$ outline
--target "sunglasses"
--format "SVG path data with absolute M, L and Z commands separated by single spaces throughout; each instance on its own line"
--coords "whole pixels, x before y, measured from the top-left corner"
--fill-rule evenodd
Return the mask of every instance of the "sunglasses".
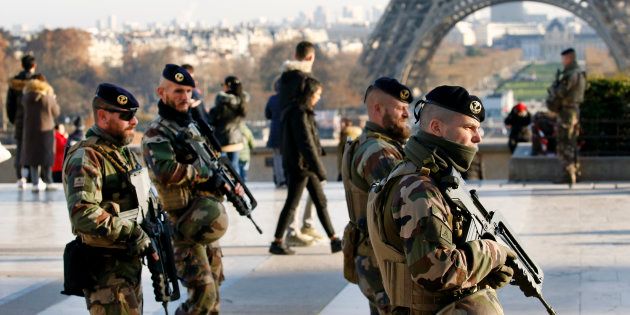
M 109 112 L 114 112 L 119 113 L 119 118 L 124 121 L 129 121 L 133 119 L 137 111 L 137 108 L 132 109 L 128 110 L 121 110 L 109 108 L 105 109 L 103 109 Z

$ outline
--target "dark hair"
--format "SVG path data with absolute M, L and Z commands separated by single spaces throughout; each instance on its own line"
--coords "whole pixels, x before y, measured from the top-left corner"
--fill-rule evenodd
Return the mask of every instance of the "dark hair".
M 243 117 L 246 115 L 247 107 L 247 98 L 243 90 L 242 84 L 240 80 L 235 76 L 229 76 L 225 78 L 224 83 L 228 89 L 226 93 L 231 94 L 237 96 L 240 100 L 240 105 L 241 109 L 240 110 Z
M 227 87 L 228 89 L 227 93 L 239 96 L 239 97 L 242 96 L 243 92 L 242 84 L 240 80 L 235 76 L 229 76 L 225 78 L 224 83 Z
M 181 67 L 185 69 L 190 73 L 190 72 L 194 72 L 194 67 L 192 65 L 188 64 L 183 64 Z
M 306 74 L 298 70 L 292 70 L 283 72 L 279 80 L 279 89 L 278 91 L 280 104 L 284 106 L 298 101 L 299 96 L 301 95 L 304 89 L 304 85 L 306 77 Z
M 300 96 L 299 95 L 298 104 L 301 105 L 307 105 L 307 103 L 313 96 L 317 91 L 319 89 L 322 87 L 322 84 L 316 79 L 312 77 L 308 76 L 307 76 L 303 84 L 303 90 Z
M 296 46 L 295 55 L 296 59 L 300 60 L 301 61 L 305 59 L 309 54 L 314 52 L 315 50 L 315 46 L 310 42 L 306 41 L 302 41 Z
M 35 57 L 29 54 L 27 54 L 21 58 L 21 64 L 23 69 L 25 70 L 29 70 L 34 67 L 36 61 Z

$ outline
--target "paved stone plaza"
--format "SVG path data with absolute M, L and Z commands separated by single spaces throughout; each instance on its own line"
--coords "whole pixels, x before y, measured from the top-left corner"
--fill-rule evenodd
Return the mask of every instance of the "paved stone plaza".
M 630 183 L 579 183 L 573 190 L 564 185 L 540 184 L 509 184 L 502 181 L 485 181 L 471 186 L 479 190 L 482 202 L 490 209 L 501 209 L 528 250 L 545 272 L 544 294 L 559 314 L 630 314 Z M 250 222 L 230 210 L 230 228 L 223 240 L 226 280 L 221 288 L 222 314 L 368 314 L 367 304 L 356 286 L 347 283 L 341 275 L 342 254 L 330 255 L 328 241 L 309 248 L 298 248 L 295 256 L 270 256 L 267 251 L 287 190 L 276 190 L 271 183 L 251 183 L 251 188 L 260 203 L 253 215 L 263 230 L 263 235 L 257 234 Z M 63 191 L 34 194 L 30 190 L 20 191 L 12 184 L 0 184 L 0 314 L 87 314 L 84 299 L 61 295 L 63 246 L 72 238 Z M 499 292 L 507 314 L 545 314 L 544 309 L 535 299 L 523 297 L 518 289 L 512 286 Z M 340 183 L 331 182 L 325 188 L 335 229 L 341 235 L 347 219 L 343 188 Z M 145 314 L 163 314 L 162 306 L 154 302 L 148 274 L 145 267 L 144 280 Z M 172 314 L 178 302 L 168 305 Z

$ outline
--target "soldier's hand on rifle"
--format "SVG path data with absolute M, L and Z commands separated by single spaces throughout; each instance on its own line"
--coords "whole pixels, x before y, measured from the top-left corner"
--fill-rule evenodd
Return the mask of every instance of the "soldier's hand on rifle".
M 514 272 L 512 268 L 506 265 L 502 265 L 493 270 L 480 282 L 480 286 L 489 286 L 494 289 L 498 289 L 510 283 L 511 280 L 514 274 Z
M 147 254 L 154 250 L 152 245 L 151 240 L 142 228 L 136 222 L 134 227 L 129 237 L 127 245 L 132 255 L 142 255 Z
M 243 196 L 245 195 L 245 191 L 243 187 L 242 187 L 240 183 L 238 183 L 235 187 L 235 193 L 239 196 Z
M 222 176 L 217 173 L 216 172 L 213 176 L 209 177 L 207 181 L 203 183 L 203 186 L 207 189 L 214 192 L 220 191 L 224 192 L 225 191 L 230 191 L 229 186 Z
M 497 244 L 499 247 L 499 252 L 500 256 L 499 260 L 501 265 L 503 265 L 507 264 L 511 261 L 515 260 L 517 258 L 517 254 L 510 248 L 497 242 Z

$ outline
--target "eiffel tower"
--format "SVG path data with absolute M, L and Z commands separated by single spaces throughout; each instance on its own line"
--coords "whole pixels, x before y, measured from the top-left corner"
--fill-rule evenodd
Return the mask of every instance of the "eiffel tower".
M 441 41 L 456 24 L 467 16 L 486 7 L 508 2 L 516 2 L 513 0 L 391 0 L 370 37 L 361 56 L 360 61 L 372 78 L 385 75 L 399 78 L 408 85 L 426 91 L 426 80 L 428 64 L 435 53 Z M 630 70 L 630 1 L 626 0 L 538 0 L 538 2 L 549 4 L 566 10 L 581 18 L 593 28 L 606 44 L 619 69 L 625 71 Z

